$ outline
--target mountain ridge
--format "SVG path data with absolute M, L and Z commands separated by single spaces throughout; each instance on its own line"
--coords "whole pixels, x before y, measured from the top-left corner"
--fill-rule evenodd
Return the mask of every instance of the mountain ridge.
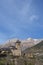
M 15 42 L 18 40 L 22 41 L 21 42 L 21 44 L 22 50 L 23 50 L 29 47 L 31 47 L 37 44 L 43 40 L 43 39 L 38 39 L 28 38 L 24 40 L 22 40 L 15 38 L 17 39 L 13 38 L 15 39 L 11 39 L 7 41 L 2 45 L 0 45 L 0 47 L 4 47 L 15 46 Z

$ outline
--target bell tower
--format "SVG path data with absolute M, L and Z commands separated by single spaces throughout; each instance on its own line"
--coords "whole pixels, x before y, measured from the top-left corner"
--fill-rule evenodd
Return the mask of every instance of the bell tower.
M 21 45 L 21 41 L 17 40 L 15 44 L 17 49 L 20 50 Z

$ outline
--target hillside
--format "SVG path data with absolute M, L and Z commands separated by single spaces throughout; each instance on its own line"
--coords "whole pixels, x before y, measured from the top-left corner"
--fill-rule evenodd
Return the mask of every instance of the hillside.
M 31 51 L 32 52 L 38 52 L 43 51 L 43 41 L 42 41 L 37 44 L 29 48 L 29 47 L 23 51 L 23 53 L 27 53 Z
M 40 42 L 34 46 L 30 48 L 35 49 L 43 49 L 43 41 Z

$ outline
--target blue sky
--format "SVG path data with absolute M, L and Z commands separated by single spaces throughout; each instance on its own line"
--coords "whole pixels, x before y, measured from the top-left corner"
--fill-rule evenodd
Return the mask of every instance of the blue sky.
M 13 38 L 25 39 L 30 37 L 35 38 L 43 38 L 43 0 L 0 0 L 0 43 L 2 43 L 7 40 Z

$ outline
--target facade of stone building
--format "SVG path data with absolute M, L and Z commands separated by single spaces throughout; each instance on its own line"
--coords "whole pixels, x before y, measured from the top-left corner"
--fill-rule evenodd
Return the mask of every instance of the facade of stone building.
M 18 39 L 15 44 L 15 45 L 16 46 L 11 48 L 11 53 L 12 51 L 13 56 L 21 56 L 21 43 Z

